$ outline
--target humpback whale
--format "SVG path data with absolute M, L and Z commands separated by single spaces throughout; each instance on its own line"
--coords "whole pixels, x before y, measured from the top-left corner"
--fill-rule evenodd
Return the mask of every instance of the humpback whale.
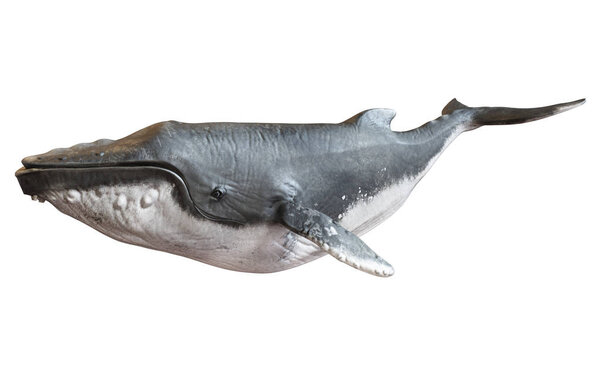
M 413 189 L 443 151 L 459 134 L 482 126 L 518 124 L 551 116 L 583 104 L 585 99 L 538 108 L 469 107 L 453 99 L 443 109 L 441 116 L 412 130 L 396 132 L 389 129 L 396 112 L 390 109 L 368 109 L 340 123 L 292 124 L 219 122 L 189 124 L 173 121 L 159 122 L 118 140 L 103 139 L 24 158 L 16 176 L 24 193 L 39 201 L 48 201 L 60 211 L 119 241 L 180 255 L 226 269 L 249 272 L 275 272 L 295 267 L 327 254 L 355 268 L 377 276 L 392 276 L 394 268 L 364 243 L 359 237 L 376 226 L 400 208 Z

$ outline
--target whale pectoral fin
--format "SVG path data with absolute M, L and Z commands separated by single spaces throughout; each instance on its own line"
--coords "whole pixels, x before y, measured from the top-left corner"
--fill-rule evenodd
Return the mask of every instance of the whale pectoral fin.
M 393 267 L 374 252 L 357 236 L 336 223 L 329 217 L 321 212 L 292 203 L 286 203 L 282 208 L 281 223 L 294 232 L 308 239 L 316 244 L 323 250 L 342 262 L 360 270 L 378 276 L 387 277 L 394 273 Z

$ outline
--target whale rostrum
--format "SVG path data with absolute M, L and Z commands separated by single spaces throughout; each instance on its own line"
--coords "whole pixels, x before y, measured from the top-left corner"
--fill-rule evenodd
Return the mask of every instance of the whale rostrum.
M 184 256 L 227 269 L 250 272 L 275 272 L 298 266 L 326 254 L 360 270 L 379 276 L 391 276 L 394 272 L 392 266 L 369 248 L 359 237 L 379 224 L 397 210 L 443 151 L 460 133 L 486 125 L 503 125 L 523 123 L 551 116 L 583 104 L 585 99 L 538 108 L 468 107 L 454 99 L 445 106 L 440 117 L 412 130 L 397 133 L 389 128 L 395 113 L 389 109 L 372 109 L 364 111 L 338 124 L 214 123 L 193 124 L 170 121 L 157 123 L 118 140 L 103 139 L 24 158 L 16 175 L 24 193 L 37 200 L 48 201 L 61 211 L 117 240 Z

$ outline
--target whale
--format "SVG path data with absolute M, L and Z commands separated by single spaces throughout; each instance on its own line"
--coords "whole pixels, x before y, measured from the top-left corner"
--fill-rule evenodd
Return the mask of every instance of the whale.
M 366 110 L 340 123 L 315 123 L 307 124 L 228 122 L 184 123 L 176 121 L 159 122 L 117 140 L 104 139 L 51 150 L 46 153 L 25 157 L 15 175 L 24 193 L 41 202 L 47 201 L 60 211 L 119 241 L 178 255 L 230 270 L 258 273 L 276 272 L 293 268 L 327 255 L 359 270 L 381 277 L 393 276 L 394 268 L 362 241 L 359 237 L 374 228 L 400 208 L 416 185 L 442 153 L 459 134 L 484 126 L 520 124 L 552 116 L 583 104 L 585 99 L 537 108 L 469 107 L 453 99 L 443 108 L 441 116 L 411 130 L 394 132 L 389 126 L 395 115 L 394 110 L 379 108 Z

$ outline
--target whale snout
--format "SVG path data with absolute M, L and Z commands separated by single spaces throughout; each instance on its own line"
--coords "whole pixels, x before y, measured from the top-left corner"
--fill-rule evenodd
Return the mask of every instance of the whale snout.
M 142 180 L 146 175 L 142 167 L 152 166 L 157 167 L 165 167 L 160 165 L 161 152 L 152 144 L 160 132 L 158 123 L 119 140 L 102 139 L 91 142 L 77 144 L 67 148 L 56 148 L 45 153 L 25 157 L 22 161 L 23 167 L 15 173 L 25 194 L 39 195 L 49 189 L 66 189 L 86 187 L 113 182 L 120 178 L 130 179 L 132 173 L 136 173 Z M 127 171 L 127 168 L 137 167 L 137 171 Z M 149 169 L 147 173 L 154 174 L 157 170 Z
M 68 148 L 57 148 L 44 153 L 25 157 L 22 161 L 24 168 L 45 168 L 68 167 L 76 167 L 101 166 L 107 159 L 106 155 L 111 149 L 111 145 L 116 141 L 107 139 L 101 139 L 93 142 L 78 144 Z
M 24 168 L 66 168 L 118 166 L 145 163 L 167 163 L 170 156 L 170 148 L 179 148 L 182 143 L 171 143 L 174 137 L 171 132 L 177 123 L 170 121 L 154 124 L 118 140 L 102 139 L 93 142 L 77 144 L 67 148 L 59 148 L 51 150 L 45 153 L 26 157 L 22 161 Z

